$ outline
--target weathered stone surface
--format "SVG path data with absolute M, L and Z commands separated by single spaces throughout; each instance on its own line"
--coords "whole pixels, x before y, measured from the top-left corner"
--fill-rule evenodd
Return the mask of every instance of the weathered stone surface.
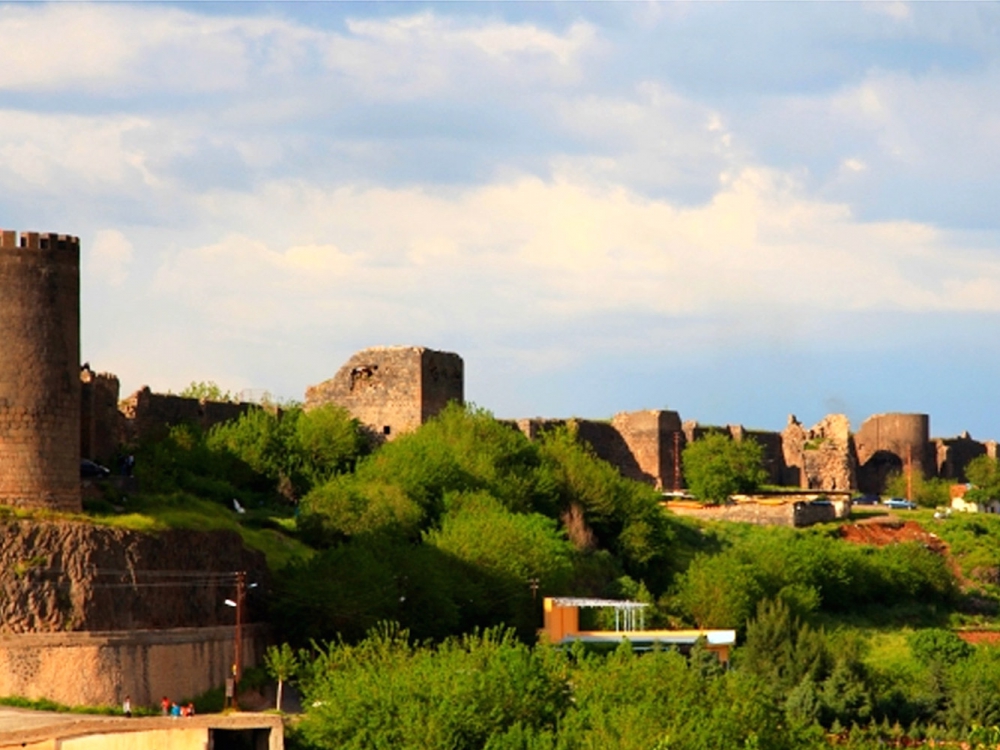
M 858 486 L 863 492 L 882 493 L 889 475 L 904 471 L 909 465 L 914 472 L 926 476 L 933 476 L 936 472 L 936 447 L 931 445 L 929 439 L 929 417 L 925 414 L 886 413 L 869 417 L 854 436 L 858 469 Z
M 134 444 L 143 440 L 159 440 L 166 437 L 171 426 L 182 424 L 191 424 L 206 430 L 214 425 L 237 418 L 249 410 L 262 407 L 252 403 L 208 401 L 168 394 L 153 393 L 147 385 L 120 402 L 118 406 L 121 416 L 118 426 L 122 430 L 117 443 Z
M 79 511 L 81 507 L 79 475 L 80 437 L 79 272 L 79 239 L 61 235 L 0 231 L 0 372 L 0 504 Z
M 415 429 L 438 413 L 451 401 L 464 403 L 464 367 L 462 359 L 457 354 L 418 347 L 373 347 L 354 354 L 331 379 L 307 389 L 305 396 L 305 408 L 310 409 L 330 402 L 345 408 L 374 434 L 388 440 Z
M 988 455 L 989 445 L 973 440 L 967 432 L 955 438 L 937 438 L 933 440 L 931 449 L 934 453 L 936 458 L 935 465 L 937 476 L 963 482 L 967 481 L 965 470 L 969 463 L 976 458 L 983 455 Z
M 111 462 L 123 439 L 125 427 L 124 416 L 119 410 L 119 401 L 120 385 L 117 377 L 109 373 L 95 373 L 87 365 L 80 372 L 81 384 L 81 456 L 107 465 Z
M 36 522 L 12 520 L 0 525 L 0 633 L 100 630 L 152 629 L 232 624 L 234 611 L 223 603 L 235 593 L 234 571 L 246 570 L 250 581 L 267 584 L 267 570 L 263 554 L 244 549 L 240 537 L 232 532 L 167 531 L 157 534 L 145 534 L 123 529 L 68 522 Z M 252 619 L 253 600 L 249 601 L 248 619 Z
M 844 414 L 832 414 L 827 416 L 807 431 L 793 415 L 789 416 L 788 424 L 782 434 L 782 447 L 787 467 L 786 484 L 798 484 L 801 488 L 831 491 L 846 491 L 856 488 L 855 459 L 849 421 Z

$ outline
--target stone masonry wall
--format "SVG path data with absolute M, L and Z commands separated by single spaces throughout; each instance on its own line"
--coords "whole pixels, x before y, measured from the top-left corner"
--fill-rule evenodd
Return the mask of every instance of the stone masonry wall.
M 248 581 L 260 583 L 259 592 L 267 588 L 268 574 L 263 554 L 245 549 L 239 536 L 232 532 L 165 531 L 156 535 L 84 523 L 13 520 L 0 524 L 0 633 L 17 633 L 98 630 L 152 629 L 232 624 L 234 611 L 223 603 L 235 595 L 235 570 L 246 570 Z M 259 602 L 248 597 L 248 621 L 252 621 Z
M 779 504 L 762 504 L 750 502 L 709 506 L 700 506 L 684 503 L 668 503 L 667 508 L 674 514 L 708 520 L 738 522 L 760 525 L 772 525 L 794 527 L 802 527 L 816 523 L 834 521 L 837 516 L 837 509 L 831 504 L 817 504 L 802 502 L 790 502 Z
M 875 415 L 866 419 L 854 436 L 858 469 L 857 476 L 859 490 L 868 493 L 883 492 L 888 475 L 905 470 L 907 461 L 911 461 L 913 471 L 927 477 L 935 476 L 936 470 L 936 450 L 929 442 L 929 417 L 925 414 L 888 413 Z
M 157 394 L 145 387 L 119 403 L 119 409 L 122 415 L 120 443 L 133 444 L 147 439 L 158 440 L 165 438 L 171 426 L 188 423 L 206 430 L 216 424 L 238 418 L 250 409 L 259 408 L 256 404 L 241 402 L 220 402 L 206 401 L 169 394 Z
M 829 415 L 807 431 L 793 415 L 789 416 L 788 424 L 781 434 L 782 446 L 787 467 L 785 484 L 797 485 L 803 488 L 831 491 L 838 490 L 852 490 L 857 486 L 855 457 L 849 422 L 845 415 Z
M 622 471 L 625 476 L 650 483 L 659 488 L 674 488 L 675 458 L 679 463 L 679 452 L 683 450 L 685 443 L 680 417 L 675 411 L 647 410 L 643 411 L 618 413 L 612 420 L 611 425 L 623 441 L 631 459 Z
M 124 430 L 124 416 L 118 409 L 120 387 L 118 378 L 110 373 L 95 373 L 86 366 L 81 371 L 81 457 L 110 465 L 122 441 Z
M 341 367 L 333 378 L 306 389 L 305 408 L 310 409 L 328 403 L 334 403 L 344 408 L 377 436 L 390 441 L 400 434 L 414 430 L 439 412 L 450 401 L 464 402 L 464 372 L 462 359 L 456 354 L 431 350 L 421 347 L 373 347 L 356 353 Z
M 988 445 L 971 438 L 967 432 L 955 438 L 937 438 L 932 441 L 932 449 L 935 453 L 937 476 L 954 480 L 962 484 L 967 481 L 965 470 L 969 463 L 976 458 L 983 455 L 988 455 L 989 449 Z
M 77 511 L 81 509 L 79 470 L 80 443 L 79 268 L 79 239 L 62 235 L 0 231 L 0 331 L 4 332 L 0 348 L 0 504 Z

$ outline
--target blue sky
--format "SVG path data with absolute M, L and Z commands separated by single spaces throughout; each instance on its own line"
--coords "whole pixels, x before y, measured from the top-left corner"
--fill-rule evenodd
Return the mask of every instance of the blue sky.
M 1000 438 L 996 336 L 1000 309 L 1000 5 L 981 3 L 229 3 L 0 5 L 0 227 L 79 234 L 83 243 L 83 355 L 95 368 L 119 373 L 125 389 L 179 390 L 195 379 L 301 398 L 306 386 L 330 377 L 354 350 L 370 345 L 415 344 L 460 352 L 466 361 L 466 397 L 502 416 L 610 416 L 619 410 L 670 407 L 687 419 L 780 430 L 790 412 L 811 424 L 830 411 L 846 412 L 854 425 L 880 411 L 928 411 L 933 434 Z

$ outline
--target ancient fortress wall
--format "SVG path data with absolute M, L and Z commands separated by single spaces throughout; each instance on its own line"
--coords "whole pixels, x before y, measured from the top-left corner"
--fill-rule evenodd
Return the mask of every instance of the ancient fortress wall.
M 865 420 L 854 437 L 858 469 L 858 486 L 864 492 L 880 492 L 890 474 L 904 470 L 909 462 L 913 471 L 924 476 L 936 476 L 936 455 L 930 443 L 929 432 L 929 416 L 925 414 L 890 413 L 875 415 Z
M 374 434 L 388 440 L 415 429 L 442 410 L 449 401 L 464 402 L 464 364 L 457 354 L 418 347 L 374 347 L 355 353 L 332 378 L 306 390 L 305 409 L 311 409 L 331 402 L 346 409 Z
M 119 443 L 134 444 L 146 439 L 157 440 L 165 438 L 171 426 L 183 424 L 191 424 L 206 430 L 214 425 L 237 418 L 251 409 L 260 407 L 254 404 L 242 402 L 222 402 L 208 401 L 168 394 L 153 393 L 147 386 L 118 403 L 118 408 L 122 415 Z
M 81 412 L 79 337 L 79 240 L 63 235 L 0 231 L 0 331 L 4 332 L 0 352 L 0 504 L 77 511 L 81 509 L 79 471 Z
M 81 371 L 81 458 L 87 458 L 101 463 L 110 464 L 116 453 L 123 438 L 124 417 L 119 410 L 119 399 L 120 387 L 118 378 L 110 373 L 95 373 L 85 366 Z
M 659 410 L 618 413 L 612 420 L 611 425 L 620 437 L 627 451 L 623 456 L 625 468 L 622 473 L 631 478 L 648 482 L 659 488 L 680 489 L 675 486 L 675 475 L 680 469 L 680 453 L 686 444 L 679 415 L 675 411 Z

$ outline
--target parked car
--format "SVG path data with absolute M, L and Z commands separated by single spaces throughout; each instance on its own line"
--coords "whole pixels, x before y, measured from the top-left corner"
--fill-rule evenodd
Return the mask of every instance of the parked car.
M 851 501 L 853 505 L 877 505 L 880 503 L 880 499 L 878 495 L 864 495 L 853 498 Z
M 91 479 L 98 478 L 102 479 L 108 477 L 111 473 L 109 469 L 93 461 L 86 459 L 81 459 L 80 472 L 81 479 Z
M 912 510 L 917 508 L 916 504 L 903 498 L 894 497 L 884 501 L 884 505 L 892 509 L 908 509 Z

